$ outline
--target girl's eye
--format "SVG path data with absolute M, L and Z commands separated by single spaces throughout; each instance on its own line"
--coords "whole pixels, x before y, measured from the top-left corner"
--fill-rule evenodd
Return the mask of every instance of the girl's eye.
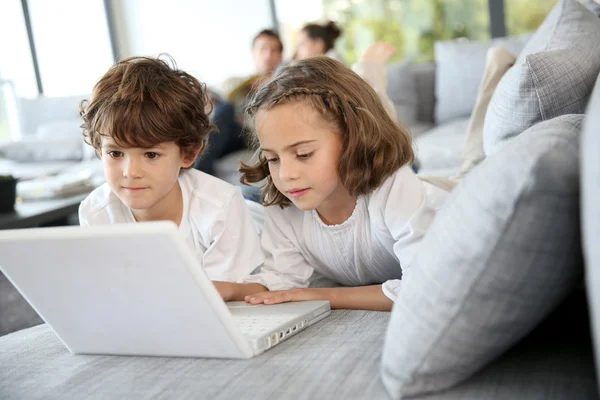
M 146 153 L 146 156 L 151 159 L 155 159 L 158 158 L 159 154 L 154 152 L 150 152 Z
M 107 154 L 111 156 L 113 158 L 117 158 L 122 156 L 122 152 L 118 151 L 109 151 Z
M 267 157 L 266 161 L 268 161 L 266 162 L 270 164 L 275 163 L 279 161 L 279 158 L 272 158 L 268 159 Z
M 313 154 L 313 152 L 305 154 L 297 154 L 296 157 L 301 160 L 308 160 Z

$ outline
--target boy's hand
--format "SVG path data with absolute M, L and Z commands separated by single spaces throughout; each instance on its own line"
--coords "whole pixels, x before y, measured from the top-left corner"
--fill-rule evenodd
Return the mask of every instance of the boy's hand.
M 252 304 L 276 304 L 297 301 L 318 300 L 313 292 L 309 289 L 290 289 L 292 290 L 272 291 L 267 291 L 245 296 L 245 302 Z
M 213 283 L 216 288 L 225 302 L 230 301 L 233 299 L 235 292 L 235 286 L 233 283 L 220 281 L 213 281 Z
M 385 64 L 389 59 L 396 51 L 396 47 L 386 42 L 377 42 L 370 45 L 365 51 L 360 58 L 360 61 L 370 63 Z

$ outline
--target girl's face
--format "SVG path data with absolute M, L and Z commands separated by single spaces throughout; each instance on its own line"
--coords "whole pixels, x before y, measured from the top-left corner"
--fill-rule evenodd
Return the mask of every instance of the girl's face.
M 256 131 L 260 143 L 262 155 L 267 159 L 271 177 L 276 188 L 301 210 L 317 210 L 325 222 L 332 221 L 332 216 L 340 216 L 340 211 L 349 209 L 351 215 L 356 199 L 350 195 L 341 183 L 338 172 L 339 163 L 342 152 L 342 143 L 338 130 L 309 105 L 301 101 L 276 106 L 267 110 L 259 110 L 256 115 Z
M 319 38 L 313 39 L 303 31 L 301 31 L 298 36 L 298 45 L 296 55 L 297 59 L 303 59 L 309 57 L 321 55 L 325 54 L 325 42 Z

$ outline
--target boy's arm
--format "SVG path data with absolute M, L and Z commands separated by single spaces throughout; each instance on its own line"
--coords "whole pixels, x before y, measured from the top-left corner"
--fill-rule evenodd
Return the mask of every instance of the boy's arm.
M 385 295 L 382 289 L 382 285 L 373 285 L 371 286 L 332 288 L 306 288 L 256 293 L 247 296 L 245 300 L 251 304 L 275 304 L 293 301 L 322 300 L 329 300 L 333 309 L 354 309 L 384 311 L 390 311 L 393 305 L 393 301 Z

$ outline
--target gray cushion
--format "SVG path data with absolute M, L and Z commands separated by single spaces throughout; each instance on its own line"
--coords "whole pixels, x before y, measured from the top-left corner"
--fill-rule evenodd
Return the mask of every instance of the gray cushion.
M 463 118 L 439 125 L 416 138 L 414 142 L 416 151 L 416 156 L 419 162 L 420 170 L 428 170 L 451 169 L 455 172 L 459 169 L 461 161 L 461 156 L 465 142 L 467 127 L 469 122 L 468 118 Z
M 437 123 L 442 123 L 456 118 L 469 116 L 475 104 L 480 84 L 485 68 L 486 55 L 489 48 L 497 46 L 503 47 L 513 54 L 518 54 L 531 36 L 530 34 L 515 37 L 494 39 L 490 41 L 470 41 L 462 39 L 449 41 L 439 41 L 435 43 L 436 77 L 435 91 L 436 95 L 436 101 L 435 117 Z
M 538 122 L 566 114 L 579 114 L 583 113 L 596 78 L 600 69 L 600 20 L 591 12 L 575 0 L 560 0 L 553 9 L 519 56 L 514 66 L 504 75 L 495 91 L 487 111 L 484 128 L 484 149 L 487 155 L 496 152 L 506 140 L 519 134 Z
M 510 142 L 502 152 L 490 157 L 471 171 L 453 191 L 444 208 L 437 216 L 420 246 L 412 267 L 405 272 L 387 333 L 383 356 L 383 380 L 391 396 L 395 398 L 443 389 L 456 384 L 469 376 L 503 352 L 533 328 L 556 306 L 581 278 L 581 255 L 579 231 L 578 138 L 583 115 L 568 115 L 536 125 Z
M 415 64 L 413 68 L 413 72 L 416 86 L 418 105 L 417 120 L 423 122 L 434 123 L 435 93 L 435 83 L 436 67 L 434 62 L 427 62 L 425 63 Z
M 397 63 L 390 65 L 387 69 L 387 85 L 386 92 L 393 103 L 396 111 L 398 120 L 406 125 L 411 125 L 416 123 L 417 119 L 418 103 L 415 81 L 412 70 L 413 66 L 411 62 L 405 61 L 406 62 Z
M 600 158 L 598 154 L 600 147 L 600 79 L 598 79 L 588 108 L 584 131 L 582 135 L 582 144 L 581 148 L 582 154 L 582 221 L 583 245 L 586 264 L 586 271 L 587 287 L 590 305 L 590 310 L 596 353 L 596 365 L 600 366 L 600 206 Z M 598 374 L 600 382 L 600 368 L 597 368 Z

